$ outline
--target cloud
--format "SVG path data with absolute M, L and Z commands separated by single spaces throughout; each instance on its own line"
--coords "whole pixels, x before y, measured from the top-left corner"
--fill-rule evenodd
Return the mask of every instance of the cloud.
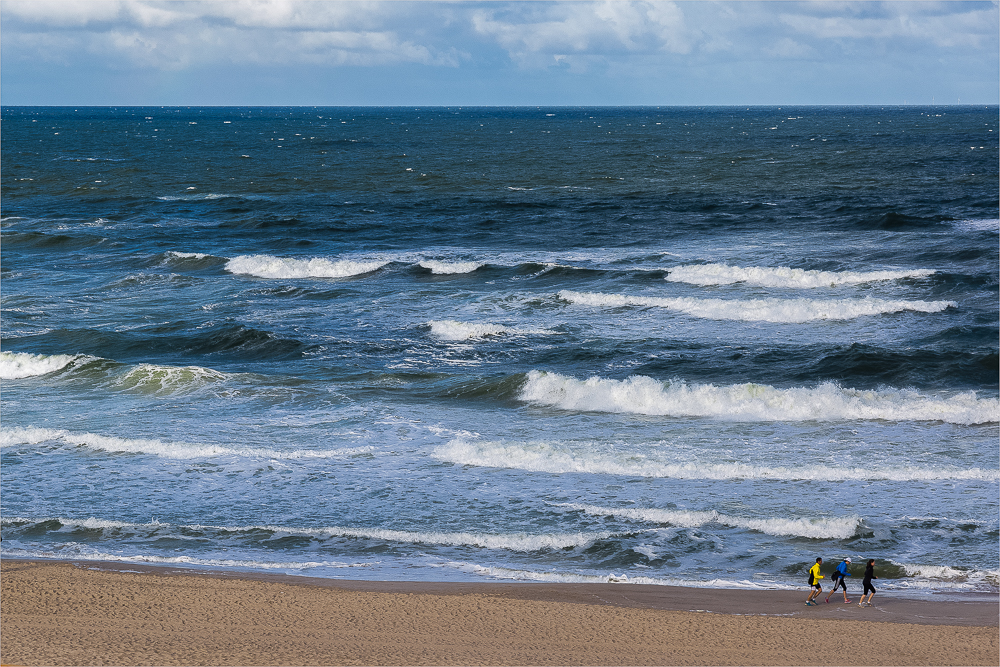
M 21 55 L 49 61 L 65 62 L 74 51 L 105 57 L 113 67 L 132 66 L 170 70 L 238 62 L 275 65 L 310 64 L 372 66 L 406 62 L 437 66 L 456 67 L 467 54 L 447 44 L 440 45 L 407 35 L 412 25 L 406 18 L 420 3 L 338 2 L 291 0 L 225 0 L 178 2 L 147 0 L 94 1 L 7 0 L 1 5 L 6 24 L 15 23 L 12 29 L 5 31 L 4 40 L 14 40 Z
M 874 16 L 858 12 L 872 7 L 867 3 L 850 4 L 837 3 L 837 7 L 847 11 L 833 16 L 816 14 L 806 11 L 780 13 L 779 20 L 801 36 L 819 40 L 846 40 L 888 42 L 899 39 L 913 40 L 946 48 L 979 48 L 987 41 L 996 39 L 997 9 L 995 3 L 927 2 L 880 3 Z
M 569 2 L 541 3 L 533 12 L 509 3 L 497 9 L 484 2 L 484 8 L 473 12 L 471 19 L 472 26 L 479 35 L 492 39 L 508 51 L 513 60 L 526 64 L 549 63 L 552 56 L 561 61 L 570 55 L 607 56 L 664 52 L 673 53 L 689 53 L 697 34 L 685 25 L 683 13 L 674 2 L 606 2 Z
M 928 98 L 996 101 L 999 62 L 998 3 L 973 1 L 919 2 L 672 1 L 664 0 L 539 1 L 421 0 L 0 0 L 0 44 L 6 99 L 54 99 L 59 89 L 104 90 L 102 99 L 160 81 L 161 90 L 190 99 L 221 99 L 219 90 L 239 91 L 240 99 L 255 99 L 262 82 L 317 91 L 312 99 L 348 100 L 347 85 L 367 99 L 396 99 L 389 95 L 373 97 L 373 89 L 419 91 L 419 99 L 533 100 L 537 99 L 600 100 L 604 103 L 684 101 L 823 99 L 857 102 L 862 95 L 884 100 L 888 81 L 899 100 Z M 321 80 L 336 94 L 322 94 L 314 83 Z
M 997 4 L 993 3 L 939 2 L 864 3 L 856 2 L 675 2 L 669 1 L 531 2 L 385 2 L 296 0 L 2 0 L 5 39 L 14 39 L 29 57 L 60 58 L 78 48 L 94 55 L 103 52 L 117 64 L 172 69 L 245 59 L 255 63 L 324 63 L 330 65 L 371 66 L 405 62 L 455 68 L 493 45 L 505 51 L 512 62 L 529 67 L 557 67 L 562 63 L 650 56 L 688 56 L 739 59 L 749 56 L 782 59 L 813 58 L 905 41 L 960 51 L 996 45 Z M 51 33 L 59 33 L 66 43 L 51 53 Z

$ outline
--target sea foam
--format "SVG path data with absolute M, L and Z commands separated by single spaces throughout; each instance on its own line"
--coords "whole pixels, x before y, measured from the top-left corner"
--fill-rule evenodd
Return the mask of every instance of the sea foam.
M 452 320 L 428 321 L 432 335 L 441 340 L 458 341 L 505 335 L 541 335 L 554 333 L 552 331 L 541 329 L 530 329 L 509 327 L 488 323 L 471 323 Z
M 445 275 L 470 273 L 475 271 L 485 264 L 478 262 L 448 262 L 433 260 L 424 260 L 419 262 L 419 266 L 431 270 L 433 274 Z
M 594 377 L 582 380 L 555 373 L 534 370 L 529 372 L 519 398 L 527 402 L 576 411 L 623 413 L 678 417 L 705 417 L 744 421 L 860 420 L 939 421 L 966 425 L 1000 422 L 1000 400 L 993 398 L 978 398 L 975 392 L 965 392 L 946 397 L 923 394 L 909 389 L 860 390 L 844 388 L 829 382 L 810 388 L 779 389 L 770 386 L 750 383 L 722 386 L 711 384 L 691 384 L 681 381 L 662 382 L 645 376 L 633 376 L 623 380 Z
M 267 255 L 247 255 L 234 257 L 227 262 L 225 269 L 232 273 L 271 279 L 342 278 L 370 273 L 388 264 L 387 260 L 361 261 L 345 259 L 332 261 L 324 258 L 314 258 L 306 260 L 276 257 Z
M 173 525 L 156 521 L 141 524 L 94 518 L 79 519 L 59 517 L 36 518 L 4 517 L 2 523 L 10 526 L 45 523 L 56 521 L 62 526 L 59 530 L 89 529 L 94 530 L 120 530 L 156 531 L 160 534 L 215 532 L 218 537 L 265 532 L 278 536 L 300 536 L 324 539 L 343 537 L 354 539 L 366 539 L 408 544 L 432 544 L 446 546 L 472 546 L 487 549 L 527 552 L 586 547 L 596 541 L 615 537 L 612 532 L 544 533 L 493 533 L 395 530 L 383 528 L 359 528 L 339 526 L 311 527 L 300 527 L 262 524 L 258 525 L 226 526 L 193 524 Z
M 722 264 L 704 264 L 700 265 L 683 265 L 671 269 L 665 280 L 705 286 L 714 285 L 725 285 L 740 282 L 751 285 L 779 288 L 813 288 L 860 284 L 879 281 L 888 281 L 909 278 L 920 278 L 932 275 L 936 272 L 930 269 L 890 270 L 863 272 L 836 272 L 796 269 L 785 267 L 741 267 Z
M 841 467 L 828 465 L 770 466 L 731 462 L 694 461 L 680 463 L 648 456 L 636 456 L 631 452 L 610 452 L 602 446 L 571 446 L 558 442 L 530 441 L 493 441 L 459 436 L 434 449 L 430 455 L 435 459 L 461 465 L 513 469 L 556 474 L 589 474 L 695 480 L 738 480 L 742 479 L 838 481 L 855 480 L 924 481 L 951 480 L 978 480 L 996 482 L 1000 477 L 1000 471 L 977 468 L 894 466 Z
M 748 580 L 728 580 L 724 579 L 698 580 L 678 578 L 640 576 L 610 573 L 604 574 L 594 574 L 567 572 L 535 571 L 495 566 L 486 566 L 456 562 L 447 564 L 456 569 L 492 579 L 557 583 L 611 583 L 641 585 L 679 586 L 690 588 L 709 588 L 759 590 L 797 590 L 801 586 L 778 583 L 772 581 L 764 582 L 756 582 Z
M 598 516 L 611 516 L 637 521 L 671 525 L 686 528 L 700 527 L 712 523 L 731 527 L 742 528 L 776 536 L 789 536 L 819 539 L 848 539 L 855 534 L 862 521 L 858 515 L 833 518 L 789 518 L 783 517 L 751 518 L 726 515 L 713 510 L 703 511 L 670 510 L 651 508 L 615 508 L 574 504 L 566 504 L 561 506 Z
M 868 297 L 857 299 L 746 299 L 704 299 L 685 297 L 641 297 L 616 294 L 591 293 L 563 290 L 558 293 L 559 298 L 572 304 L 600 308 L 643 307 L 656 307 L 681 312 L 694 317 L 719 320 L 758 321 L 793 324 L 821 320 L 846 320 L 860 317 L 895 313 L 905 311 L 936 313 L 958 305 L 950 301 L 923 301 L 887 300 Z
M 25 353 L 0 352 L 0 379 L 18 379 L 45 375 L 62 369 L 80 359 L 91 358 L 84 355 L 41 355 Z
M 140 364 L 115 380 L 114 385 L 120 388 L 147 394 L 160 395 L 176 394 L 193 391 L 203 386 L 226 380 L 228 377 L 225 373 L 197 366 L 174 367 L 149 364 Z
M 374 450 L 371 446 L 325 450 L 282 450 L 267 448 L 235 447 L 177 442 L 169 442 L 153 439 L 124 438 L 88 433 L 74 433 L 65 430 L 29 428 L 0 429 L 0 448 L 27 445 L 36 445 L 47 442 L 65 446 L 85 447 L 95 451 L 152 455 L 173 459 L 191 459 L 230 456 L 249 458 L 285 459 L 283 460 L 338 458 L 370 453 Z
M 450 320 L 428 322 L 433 336 L 442 340 L 454 341 L 483 338 L 489 336 L 497 336 L 510 332 L 506 326 L 484 323 L 468 323 Z

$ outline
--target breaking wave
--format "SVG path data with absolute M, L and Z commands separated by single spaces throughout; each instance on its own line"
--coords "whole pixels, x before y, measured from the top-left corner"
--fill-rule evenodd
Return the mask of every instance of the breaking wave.
M 470 273 L 475 271 L 485 264 L 478 262 L 448 262 L 433 260 L 424 260 L 417 263 L 420 267 L 431 270 L 433 274 L 445 275 Z
M 778 389 L 770 386 L 750 383 L 724 386 L 709 384 L 690 384 L 680 381 L 661 382 L 645 376 L 633 376 L 621 381 L 597 377 L 581 380 L 559 374 L 534 370 L 529 372 L 519 398 L 527 402 L 575 411 L 625 413 L 677 417 L 707 417 L 743 421 L 862 420 L 894 420 L 940 421 L 966 425 L 1000 422 L 1000 400 L 992 398 L 979 398 L 971 391 L 944 397 L 922 394 L 914 390 L 885 388 L 876 390 L 860 390 L 844 388 L 829 382 L 810 388 Z
M 1000 471 L 975 468 L 901 466 L 885 467 L 841 467 L 826 465 L 798 466 L 765 466 L 742 463 L 693 461 L 680 463 L 643 456 L 636 456 L 631 452 L 615 452 L 596 446 L 569 446 L 563 443 L 537 441 L 523 442 L 492 441 L 460 437 L 434 448 L 432 458 L 459 465 L 513 469 L 556 474 L 574 473 L 696 480 L 738 480 L 742 479 L 839 481 L 854 480 L 924 481 L 947 480 L 973 480 L 996 481 L 1000 478 Z
M 191 391 L 203 386 L 227 380 L 229 376 L 221 372 L 198 366 L 173 367 L 148 364 L 140 364 L 115 380 L 112 385 L 122 389 L 157 395 L 173 394 Z
M 0 429 L 0 448 L 49 443 L 61 446 L 84 447 L 92 450 L 113 453 L 147 454 L 173 459 L 192 459 L 225 456 L 235 456 L 245 458 L 292 459 L 316 459 L 348 457 L 372 452 L 373 448 L 369 446 L 328 450 L 281 450 L 268 448 L 234 447 L 177 442 L 169 442 L 153 439 L 122 438 L 88 433 L 73 433 L 64 429 L 24 428 Z
M 731 284 L 740 282 L 758 286 L 780 288 L 813 288 L 860 284 L 879 281 L 889 281 L 910 278 L 920 278 L 932 275 L 936 271 L 929 269 L 920 269 L 892 271 L 888 270 L 865 272 L 836 272 L 796 269 L 785 267 L 740 267 L 723 264 L 681 265 L 670 270 L 665 280 L 675 282 L 682 282 L 702 286 Z
M 218 541 L 253 533 L 257 539 L 299 536 L 320 539 L 338 538 L 365 539 L 406 544 L 429 544 L 447 546 L 472 546 L 486 549 L 528 552 L 586 547 L 598 540 L 608 539 L 616 534 L 610 532 L 537 534 L 521 533 L 500 534 L 494 533 L 424 531 L 413 531 L 378 528 L 357 528 L 334 526 L 312 528 L 269 525 L 225 526 L 197 525 L 174 525 L 157 521 L 142 524 L 92 518 L 76 519 L 59 517 L 39 518 L 3 517 L 2 525 L 16 527 L 44 525 L 48 530 L 85 530 L 141 532 L 148 537 L 159 537 L 192 532 L 209 533 Z
M 953 301 L 922 301 L 888 300 L 871 298 L 822 300 L 818 299 L 755 299 L 743 300 L 703 299 L 683 297 L 640 297 L 616 294 L 590 293 L 563 290 L 558 293 L 559 298 L 572 304 L 602 308 L 639 307 L 657 307 L 681 312 L 694 317 L 719 320 L 758 321 L 777 323 L 802 323 L 820 320 L 845 320 L 865 316 L 889 314 L 905 311 L 936 313 L 958 305 Z
M 331 260 L 323 258 L 313 258 L 307 260 L 277 257 L 266 255 L 246 255 L 231 258 L 224 268 L 231 273 L 270 279 L 335 278 L 345 278 L 373 272 L 388 264 L 388 260 L 359 261 L 355 260 Z
M 469 323 L 451 320 L 427 322 L 431 329 L 431 334 L 440 340 L 455 341 L 478 339 L 494 336 L 511 335 L 533 335 L 548 334 L 553 332 L 546 330 L 537 330 L 508 327 L 501 325 L 486 323 Z
M 94 358 L 86 355 L 43 355 L 23 353 L 0 352 L 0 379 L 10 380 L 45 375 L 62 369 L 79 360 Z
M 742 528 L 776 536 L 789 536 L 819 539 L 848 539 L 855 535 L 862 522 L 861 516 L 853 516 L 834 518 L 783 518 L 775 517 L 758 519 L 730 516 L 714 511 L 697 511 L 669 510 L 650 508 L 615 508 L 573 504 L 566 504 L 562 507 L 581 511 L 587 514 L 601 516 L 610 516 L 636 521 L 664 524 L 687 528 L 697 527 L 712 523 L 731 527 Z

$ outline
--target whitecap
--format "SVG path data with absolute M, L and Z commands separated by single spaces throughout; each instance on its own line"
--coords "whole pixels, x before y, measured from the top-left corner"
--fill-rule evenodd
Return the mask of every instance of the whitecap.
M 836 272 L 796 269 L 785 267 L 741 267 L 722 264 L 681 265 L 670 270 L 665 280 L 675 282 L 682 282 L 702 286 L 742 283 L 758 286 L 780 288 L 814 288 L 853 285 L 873 282 L 928 277 L 936 272 L 931 269 L 891 270 L 860 272 Z
M 233 197 L 236 195 L 213 193 L 202 193 L 198 194 L 172 195 L 159 196 L 157 199 L 163 201 L 193 201 L 212 200 Z
M 905 311 L 936 313 L 958 305 L 953 301 L 927 301 L 887 300 L 868 297 L 857 299 L 723 299 L 704 299 L 685 297 L 640 297 L 617 294 L 585 293 L 563 290 L 558 293 L 559 298 L 573 304 L 601 308 L 642 307 L 657 307 L 681 312 L 691 316 L 708 319 L 746 321 L 762 321 L 776 323 L 802 323 L 820 320 L 845 320 L 865 316 L 889 314 Z
M 173 525 L 154 521 L 142 524 L 94 518 L 76 519 L 62 517 L 34 519 L 18 517 L 5 517 L 3 523 L 9 525 L 40 523 L 54 520 L 59 522 L 64 530 L 80 529 L 113 530 L 130 529 L 184 531 L 211 531 L 221 533 L 269 532 L 282 536 L 303 536 L 319 538 L 341 537 L 411 544 L 430 544 L 446 546 L 472 546 L 486 549 L 528 552 L 590 546 L 594 541 L 611 538 L 616 534 L 610 532 L 546 533 L 491 533 L 399 530 L 386 528 L 359 528 L 339 526 L 312 527 L 299 527 L 263 524 L 257 525 L 224 526 L 195 524 Z
M 166 254 L 169 256 L 180 258 L 189 258 L 200 259 L 210 256 L 204 253 L 197 253 L 174 251 L 168 251 Z
M 953 225 L 960 229 L 971 231 L 980 231 L 995 232 L 1000 231 L 1000 219 L 966 219 L 953 222 Z
M 561 506 L 598 516 L 605 515 L 637 521 L 671 525 L 687 528 L 698 527 L 713 523 L 725 526 L 741 528 L 776 536 L 788 536 L 818 539 L 848 539 L 854 535 L 863 520 L 857 515 L 831 518 L 817 517 L 810 518 L 768 517 L 762 518 L 740 517 L 723 514 L 714 510 L 706 511 L 674 510 L 651 508 L 615 508 L 575 504 L 566 504 Z
M 44 355 L 25 353 L 0 352 L 0 379 L 19 379 L 44 375 L 60 370 L 80 359 L 91 358 L 84 355 L 67 355 L 63 354 L 51 355 Z
M 815 387 L 781 389 L 753 383 L 719 386 L 712 384 L 691 384 L 681 381 L 661 382 L 645 376 L 632 376 L 621 381 L 597 377 L 581 380 L 559 374 L 532 370 L 528 375 L 519 397 L 522 401 L 574 411 L 625 413 L 677 417 L 704 417 L 743 421 L 861 420 L 924 421 L 940 421 L 966 425 L 1000 422 L 1000 399 L 980 398 L 972 391 L 943 396 L 923 394 L 915 390 L 886 388 L 871 390 L 848 389 L 827 381 Z
M 321 450 L 302 449 L 292 450 L 246 447 L 229 447 L 220 445 L 162 441 L 155 439 L 125 438 L 88 433 L 75 433 L 65 430 L 20 427 L 0 429 L 0 447 L 5 447 L 54 443 L 66 446 L 84 447 L 94 451 L 114 453 L 146 454 L 173 459 L 192 459 L 225 456 L 287 460 L 339 458 L 371 453 L 375 448 L 368 446 Z
M 229 376 L 221 372 L 197 366 L 174 367 L 149 364 L 140 364 L 115 380 L 113 386 L 129 390 L 158 395 L 174 394 L 194 390 L 206 385 L 226 380 Z
M 522 336 L 539 335 L 549 335 L 556 332 L 545 329 L 535 329 L 519 327 L 510 327 L 489 323 L 473 323 L 451 320 L 429 321 L 427 325 L 431 328 L 431 334 L 440 340 L 453 341 L 472 340 L 495 336 L 512 335 Z
M 689 588 L 710 588 L 756 590 L 797 590 L 802 586 L 771 582 L 757 582 L 746 580 L 728 580 L 724 579 L 696 580 L 679 578 L 619 575 L 614 573 L 598 574 L 566 572 L 536 571 L 495 566 L 485 566 L 472 563 L 450 562 L 449 567 L 469 573 L 496 579 L 553 583 L 619 583 L 625 585 L 644 585 L 681 586 Z
M 418 265 L 424 268 L 431 270 L 433 274 L 438 274 L 442 275 L 471 273 L 485 265 L 479 262 L 448 262 L 433 260 L 421 260 Z
M 384 260 L 362 261 L 346 259 L 332 261 L 324 258 L 314 258 L 306 260 L 276 257 L 267 255 L 253 255 L 251 256 L 240 256 L 230 259 L 225 267 L 230 273 L 249 275 L 262 278 L 276 279 L 323 278 L 344 278 L 373 272 L 390 263 Z
M 640 457 L 627 452 L 608 452 L 604 447 L 582 445 L 570 446 L 560 442 L 530 441 L 494 441 L 465 437 L 457 437 L 431 451 L 432 458 L 458 465 L 522 470 L 555 474 L 588 474 L 695 480 L 729 480 L 752 479 L 792 481 L 807 480 L 820 481 L 873 480 L 908 481 L 975 480 L 995 482 L 1000 479 L 1000 470 L 975 468 L 900 466 L 841 467 L 825 465 L 773 466 L 728 462 L 696 461 L 679 463 L 648 456 Z M 675 516 L 676 520 L 707 521 L 714 518 L 706 514 L 693 514 L 684 519 L 679 515 Z M 803 525 L 795 525 L 796 530 L 804 530 Z M 742 527 L 752 528 L 750 523 Z
M 442 340 L 454 341 L 483 338 L 489 336 L 498 336 L 509 332 L 509 328 L 499 325 L 484 323 L 468 323 L 451 320 L 431 321 L 427 323 L 430 327 L 432 335 Z

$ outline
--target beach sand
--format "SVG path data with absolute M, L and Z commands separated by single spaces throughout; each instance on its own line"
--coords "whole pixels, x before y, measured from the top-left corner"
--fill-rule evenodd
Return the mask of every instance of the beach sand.
M 997 600 L 933 601 L 877 596 L 874 609 L 834 603 L 805 608 L 806 591 L 742 591 L 619 584 L 450 583 L 366 582 L 248 574 L 239 576 L 133 565 L 4 559 L 0 564 L 0 662 L 5 665 L 997 665 L 1000 660 Z

